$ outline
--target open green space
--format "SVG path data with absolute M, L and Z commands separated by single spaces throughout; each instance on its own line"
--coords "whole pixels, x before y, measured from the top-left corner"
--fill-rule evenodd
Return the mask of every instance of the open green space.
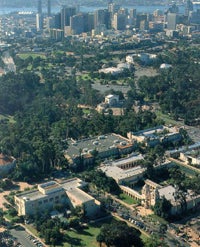
M 44 54 L 38 53 L 19 53 L 18 56 L 22 59 L 26 59 L 31 56 L 34 60 L 36 57 L 39 57 L 43 59 L 46 59 L 46 56 Z
M 38 237 L 39 237 L 39 232 L 37 232 L 37 230 L 31 225 L 26 225 L 26 229 L 27 229 L 34 235 Z
M 172 119 L 170 115 L 164 114 L 160 111 L 158 109 L 156 112 L 157 117 L 165 122 L 165 124 L 179 125 L 183 125 L 183 122 L 181 121 L 177 121 Z
M 79 246 L 83 246 L 98 247 L 99 245 L 96 241 L 96 236 L 100 233 L 100 229 L 103 224 L 107 223 L 111 223 L 112 220 L 113 222 L 113 218 L 108 218 L 101 221 L 95 223 L 91 223 L 83 229 L 77 230 L 74 229 L 66 231 L 66 240 L 68 241 L 63 244 L 64 247 Z
M 132 198 L 126 194 L 125 193 L 121 193 L 119 196 L 119 199 L 126 203 L 130 205 L 135 204 L 139 203 L 138 202 L 138 201 Z
M 85 229 L 77 230 L 71 229 L 73 230 L 66 231 L 66 238 L 67 242 L 65 242 L 62 246 L 66 247 L 77 246 L 84 246 L 89 247 L 87 246 L 94 247 L 99 247 L 99 243 L 96 240 L 97 235 L 100 233 L 100 229 L 102 225 L 106 223 L 110 223 L 116 219 L 110 218 L 107 219 L 105 219 L 96 223 L 90 223 Z M 148 237 L 143 234 L 141 234 L 141 239 L 145 242 L 147 238 Z

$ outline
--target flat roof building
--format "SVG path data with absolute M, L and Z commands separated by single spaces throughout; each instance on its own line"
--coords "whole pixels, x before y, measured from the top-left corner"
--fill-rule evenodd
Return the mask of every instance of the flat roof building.
M 55 205 L 60 203 L 74 207 L 79 206 L 83 206 L 86 215 L 91 216 L 97 213 L 99 209 L 100 203 L 91 196 L 84 192 L 81 188 L 87 184 L 81 180 L 77 178 L 73 178 L 59 183 L 55 181 L 51 181 L 38 185 L 37 189 L 30 191 L 23 192 L 15 196 L 15 203 L 18 209 L 18 215 L 32 215 L 38 211 L 42 211 L 47 209 L 51 210 Z
M 179 141 L 181 140 L 181 136 L 179 132 L 179 128 L 175 127 L 159 126 L 156 127 L 136 132 L 129 132 L 127 133 L 127 137 L 131 140 L 132 140 L 136 141 L 140 143 L 144 143 L 147 146 L 151 146 L 151 147 L 155 146 L 159 144 L 163 144 L 173 142 Z
M 119 185 L 124 184 L 127 182 L 131 184 L 133 184 L 137 182 L 143 175 L 146 169 L 146 168 L 143 167 L 142 164 L 140 166 L 140 162 L 143 161 L 143 157 L 140 153 L 139 155 L 135 154 L 136 155 L 132 155 L 126 158 L 114 161 L 105 163 L 104 161 L 100 167 L 100 168 L 108 177 L 112 177 Z
M 90 162 L 93 162 L 94 158 L 94 154 L 98 156 L 98 158 L 103 159 L 111 157 L 117 157 L 121 154 L 127 154 L 132 152 L 134 147 L 134 146 L 131 141 L 126 138 L 116 134 L 112 133 L 112 134 L 101 135 L 96 137 L 77 140 L 73 140 L 73 139 L 68 140 L 68 148 L 65 152 L 65 156 L 68 160 L 70 164 L 78 164 L 76 163 L 80 161 L 80 157 L 82 160 L 84 165 Z

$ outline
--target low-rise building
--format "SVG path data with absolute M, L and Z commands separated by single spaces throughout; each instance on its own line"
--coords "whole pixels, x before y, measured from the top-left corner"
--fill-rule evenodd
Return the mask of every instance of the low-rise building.
M 38 185 L 37 189 L 29 191 L 23 192 L 15 196 L 15 203 L 17 207 L 18 214 L 26 216 L 28 215 L 32 215 L 38 211 L 43 211 L 48 209 L 52 210 L 56 204 L 60 204 L 68 205 L 72 207 L 82 206 L 85 211 L 85 216 L 91 216 L 95 215 L 98 211 L 101 204 L 91 196 L 84 192 L 81 188 L 86 184 L 81 180 L 77 178 L 73 178 L 59 183 L 55 181 L 51 181 Z
M 144 173 L 146 169 L 142 165 L 143 157 L 141 154 L 137 155 L 138 154 L 133 154 L 126 158 L 121 159 L 114 161 L 109 162 L 105 162 L 101 164 L 100 168 L 108 177 L 112 177 L 119 185 L 122 185 L 127 183 L 130 185 L 134 184 L 141 178 L 142 178 Z
M 153 147 L 159 144 L 163 144 L 176 142 L 181 140 L 182 137 L 181 136 L 179 132 L 179 128 L 175 127 L 159 126 L 156 127 L 136 132 L 129 132 L 128 131 L 127 136 L 131 141 L 133 140 L 138 142 L 139 143 L 143 143 L 147 146 Z
M 180 161 L 181 159 L 185 164 L 192 165 L 199 167 L 200 165 L 200 150 L 190 150 L 192 151 L 181 152 L 179 157 Z
M 123 154 L 128 154 L 132 152 L 134 148 L 134 144 L 129 140 L 126 138 L 116 134 L 112 133 L 112 134 L 101 135 L 96 137 L 77 140 L 73 140 L 73 139 L 68 140 L 68 148 L 65 152 L 65 156 L 70 164 L 73 165 L 80 164 L 81 161 L 83 165 L 86 165 L 93 162 L 95 157 L 102 159 L 113 157 L 118 157 Z

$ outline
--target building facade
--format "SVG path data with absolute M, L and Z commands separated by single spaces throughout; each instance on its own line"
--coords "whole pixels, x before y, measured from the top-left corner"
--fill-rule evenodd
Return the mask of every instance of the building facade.
M 91 196 L 84 192 L 81 188 L 86 184 L 81 180 L 77 178 L 73 178 L 59 183 L 55 181 L 51 181 L 38 185 L 37 189 L 29 191 L 23 192 L 15 196 L 14 200 L 17 207 L 18 213 L 20 215 L 26 216 L 35 214 L 38 211 L 52 210 L 56 204 L 63 204 L 70 207 L 74 208 L 78 206 L 82 206 L 85 211 L 85 215 L 90 217 L 98 213 L 99 208 L 101 204 Z

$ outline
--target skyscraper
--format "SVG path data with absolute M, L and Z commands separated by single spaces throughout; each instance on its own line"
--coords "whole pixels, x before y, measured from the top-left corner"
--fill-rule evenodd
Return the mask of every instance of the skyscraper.
M 187 0 L 185 4 L 185 15 L 188 16 L 189 16 L 189 12 L 192 11 L 193 11 L 193 2 L 192 4 L 191 0 Z
M 63 6 L 61 10 L 61 29 L 63 29 L 64 31 L 65 26 L 70 26 L 70 17 L 71 17 L 76 14 L 76 7 L 71 7 Z
M 125 30 L 126 26 L 126 15 L 124 14 L 119 13 L 115 13 L 113 19 L 113 28 L 116 30 Z
M 105 26 L 108 27 L 109 19 L 109 14 L 107 9 L 98 9 L 100 10 L 96 10 L 94 14 L 94 26 L 96 27 L 102 24 L 103 24 L 107 25 Z
M 172 30 L 176 30 L 177 18 L 177 14 L 173 13 L 168 13 L 167 16 L 167 29 Z
M 43 22 L 42 7 L 42 0 L 38 0 L 38 8 L 36 16 L 36 27 L 37 31 L 41 31 L 43 28 Z
M 51 15 L 51 0 L 47 0 L 47 16 L 50 17 Z
M 38 14 L 42 14 L 42 0 L 38 0 L 38 8 L 37 12 Z

